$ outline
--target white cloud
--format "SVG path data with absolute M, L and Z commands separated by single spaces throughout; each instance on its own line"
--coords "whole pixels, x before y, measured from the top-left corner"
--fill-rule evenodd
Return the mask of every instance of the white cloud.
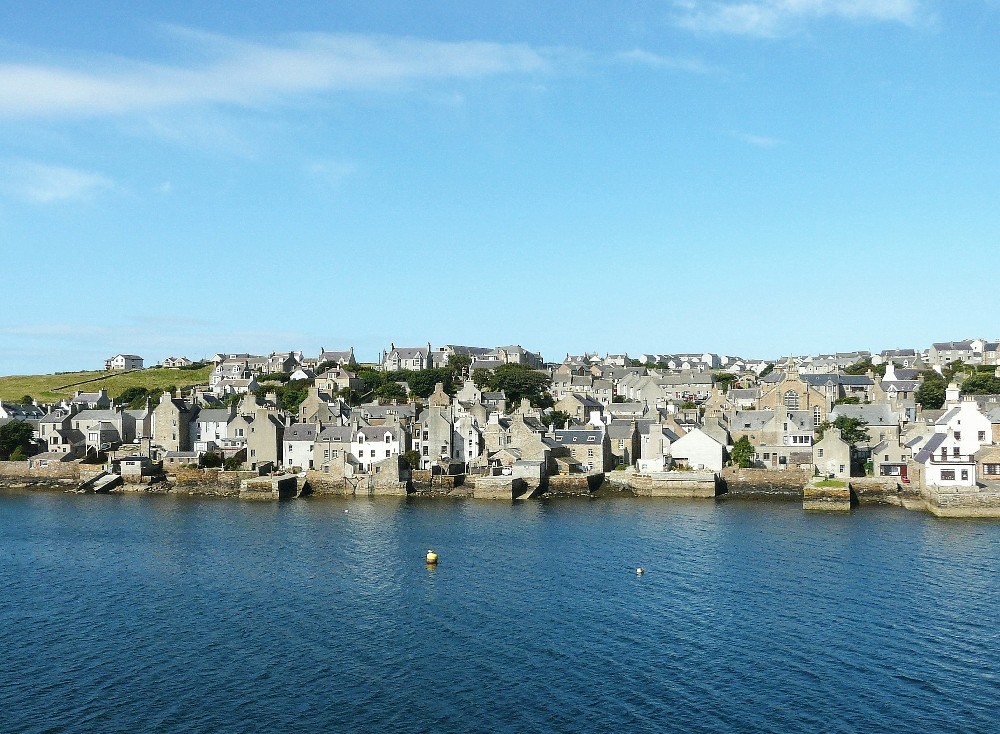
M 743 0 L 736 2 L 724 2 L 720 0 L 676 0 L 675 25 L 699 32 L 768 37 L 778 37 L 792 32 L 803 23 L 824 18 L 836 18 L 857 21 L 886 22 L 915 26 L 923 17 L 920 0 Z
M 617 59 L 621 61 L 640 64 L 656 69 L 703 74 L 714 73 L 716 69 L 697 59 L 664 56 L 637 48 L 630 51 L 618 54 Z
M 769 148 L 785 144 L 786 141 L 774 137 L 745 133 L 736 131 L 732 133 L 734 137 L 744 142 L 757 147 L 765 148 Z
M 243 42 L 232 38 L 182 29 L 172 30 L 188 44 L 200 50 L 207 60 L 176 65 L 153 64 L 125 58 L 83 60 L 72 65 L 0 64 L 0 117 L 101 116 L 148 112 L 185 105 L 222 104 L 253 108 L 297 95 L 336 91 L 386 89 L 402 83 L 431 79 L 472 79 L 501 74 L 529 74 L 549 71 L 555 51 L 540 51 L 524 45 L 481 42 L 443 42 L 409 38 L 336 34 L 297 34 L 272 44 Z
M 304 167 L 305 171 L 317 178 L 330 184 L 336 185 L 340 183 L 357 172 L 357 167 L 354 163 L 332 160 L 318 160 L 307 163 Z
M 9 193 L 20 198 L 37 203 L 48 203 L 91 199 L 100 192 L 114 189 L 114 183 L 108 178 L 97 173 L 66 167 L 27 162 L 13 162 L 4 167 L 4 189 Z

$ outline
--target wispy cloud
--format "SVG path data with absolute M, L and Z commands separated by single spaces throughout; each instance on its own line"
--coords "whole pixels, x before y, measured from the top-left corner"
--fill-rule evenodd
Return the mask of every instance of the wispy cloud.
M 735 131 L 731 134 L 736 138 L 750 145 L 763 148 L 770 148 L 785 144 L 787 142 L 781 139 L 773 137 Z
M 114 181 L 98 173 L 60 166 L 54 166 L 31 162 L 15 161 L 3 166 L 4 178 L 3 189 L 9 194 L 33 202 L 42 204 L 78 200 L 90 200 L 100 193 L 114 189 Z
M 300 34 L 285 37 L 274 43 L 251 43 L 213 34 L 175 28 L 171 31 L 202 54 L 200 61 L 174 65 L 154 64 L 127 58 L 91 58 L 67 65 L 0 63 L 0 117 L 106 116 L 155 111 L 184 105 L 215 104 L 256 107 L 302 95 L 325 92 L 386 89 L 403 83 L 433 79 L 473 79 L 502 74 L 531 74 L 549 71 L 555 51 L 538 50 L 525 45 L 482 42 L 443 42 L 411 38 L 334 34 Z
M 692 58 L 665 56 L 637 48 L 630 51 L 621 53 L 616 56 L 619 61 L 644 65 L 656 69 L 702 74 L 714 73 L 720 70 L 706 64 L 700 60 Z
M 332 160 L 318 160 L 307 163 L 304 167 L 305 171 L 320 180 L 329 184 L 338 185 L 357 172 L 357 167 L 354 163 Z
M 921 20 L 923 13 L 920 0 L 741 0 L 736 2 L 717 0 L 675 0 L 676 13 L 674 21 L 677 26 L 698 32 L 769 37 L 778 37 L 793 32 L 806 22 L 827 18 L 836 18 L 854 21 L 882 22 L 915 25 Z

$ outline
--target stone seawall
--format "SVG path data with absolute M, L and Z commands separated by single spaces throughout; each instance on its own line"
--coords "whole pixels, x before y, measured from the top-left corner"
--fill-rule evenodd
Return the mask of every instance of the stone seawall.
M 855 477 L 850 479 L 850 484 L 859 504 L 877 504 L 897 506 L 903 506 L 903 500 L 907 498 L 918 499 L 920 494 L 918 489 L 907 486 L 901 485 L 893 478 L 879 477 Z
M 710 499 L 717 495 L 717 482 L 715 473 L 693 472 L 664 472 L 648 474 L 632 474 L 629 479 L 628 485 L 636 495 L 641 496 L 687 499 L 695 498 Z
M 168 476 L 170 491 L 186 494 L 194 494 L 224 496 L 238 496 L 242 482 L 249 479 L 257 478 L 259 474 L 255 471 L 223 471 L 216 469 L 207 469 L 188 467 L 179 467 Z
M 805 469 L 774 470 L 768 469 L 744 469 L 733 467 L 726 467 L 722 473 L 722 485 L 725 496 L 732 497 L 763 498 L 802 499 L 804 486 L 812 479 L 812 473 Z
M 50 461 L 46 467 L 31 467 L 27 461 L 0 461 L 0 479 L 23 480 L 78 480 L 80 476 L 80 465 L 77 461 L 65 462 Z
M 601 473 L 560 475 L 548 477 L 546 493 L 552 495 L 589 495 L 598 489 L 605 479 L 605 474 Z
M 980 486 L 975 488 L 957 487 L 930 487 L 923 491 L 924 509 L 939 517 L 962 518 L 1000 518 L 1000 488 L 992 486 L 987 488 Z

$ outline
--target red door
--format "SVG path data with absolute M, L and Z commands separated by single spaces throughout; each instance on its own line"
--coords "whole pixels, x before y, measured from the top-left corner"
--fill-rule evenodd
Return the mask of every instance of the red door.
M 900 469 L 900 473 L 901 479 L 904 483 L 908 482 L 908 469 L 907 465 L 902 465 Z

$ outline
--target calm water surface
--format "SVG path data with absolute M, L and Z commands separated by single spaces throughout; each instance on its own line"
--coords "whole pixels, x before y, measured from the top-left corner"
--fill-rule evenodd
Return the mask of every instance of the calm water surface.
M 1000 691 L 1000 522 L 937 520 L 919 513 L 868 508 L 837 516 L 806 515 L 796 503 L 693 503 L 623 499 L 504 503 L 432 501 L 303 500 L 260 504 L 225 500 L 0 492 L 0 725 L 1 732 L 472 732 L 794 731 L 997 732 Z M 428 547 L 442 556 L 436 570 L 422 563 Z

